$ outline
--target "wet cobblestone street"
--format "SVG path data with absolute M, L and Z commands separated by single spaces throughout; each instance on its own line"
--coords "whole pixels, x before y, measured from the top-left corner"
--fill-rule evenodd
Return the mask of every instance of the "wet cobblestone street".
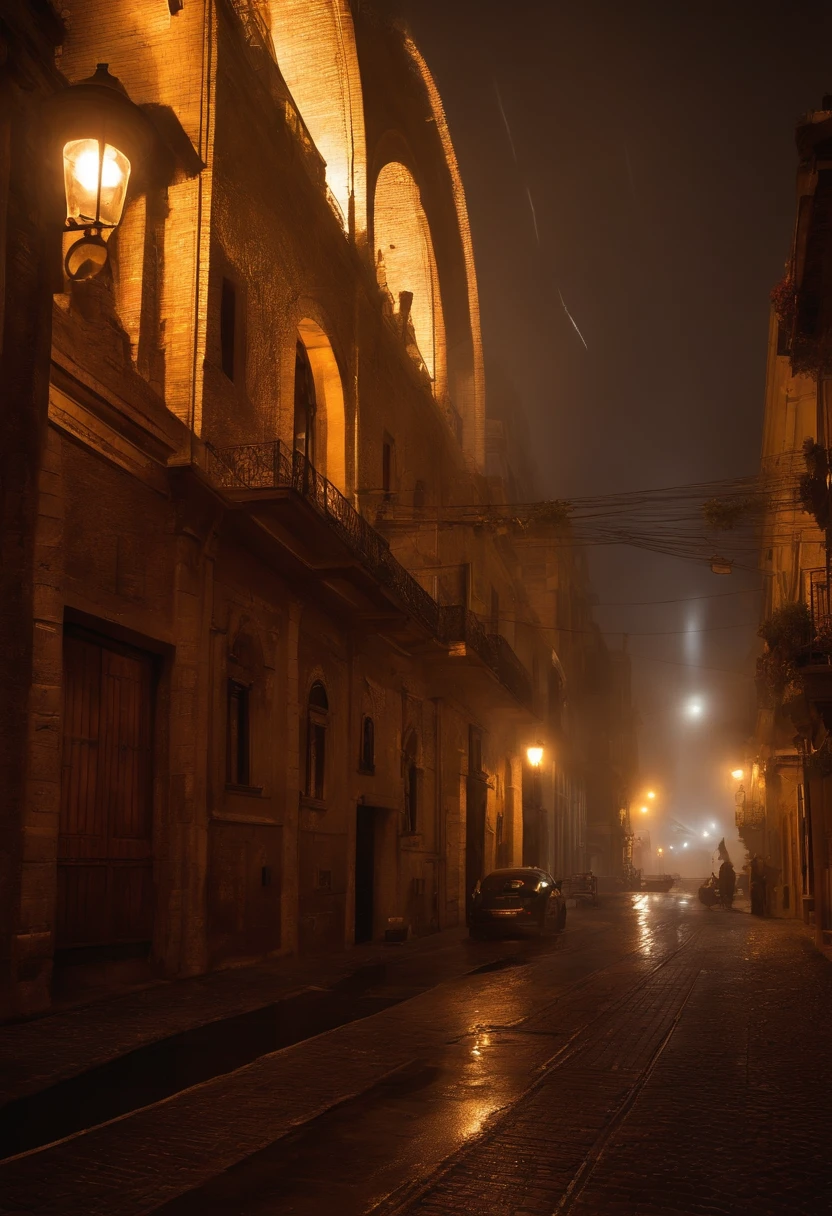
M 418 962 L 421 992 L 407 999 L 404 963 L 368 994 L 389 1007 L 294 1044 L 104 1124 L 0 1163 L 0 1212 L 55 1213 L 258 1214 L 375 1213 L 555 1215 L 676 1216 L 825 1212 L 832 1209 L 828 1147 L 832 1124 L 827 1078 L 832 1068 L 832 1045 L 823 1032 L 822 1013 L 832 1002 L 832 969 L 795 923 L 704 910 L 690 894 L 612 896 L 599 907 L 570 910 L 567 932 L 559 938 L 494 946 L 458 940 L 437 955 L 435 986 L 429 987 L 429 952 Z

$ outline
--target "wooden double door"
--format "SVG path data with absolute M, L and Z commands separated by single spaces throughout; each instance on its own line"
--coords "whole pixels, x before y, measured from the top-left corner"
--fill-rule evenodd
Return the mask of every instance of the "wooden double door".
M 123 945 L 151 942 L 153 914 L 152 829 L 152 709 L 155 660 L 142 652 L 113 645 L 86 633 L 68 631 L 64 636 L 63 663 L 64 695 L 62 774 L 58 854 L 58 893 L 56 941 L 57 948 Z

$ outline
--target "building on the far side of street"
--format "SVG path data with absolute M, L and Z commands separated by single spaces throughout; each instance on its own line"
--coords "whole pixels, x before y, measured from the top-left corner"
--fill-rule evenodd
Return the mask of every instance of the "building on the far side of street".
M 798 168 L 794 236 L 784 278 L 772 293 L 761 470 L 770 487 L 769 506 L 762 529 L 760 563 L 764 577 L 761 634 L 765 644 L 758 665 L 757 751 L 735 790 L 737 827 L 752 857 L 756 855 L 766 875 L 765 906 L 768 914 L 799 917 L 814 928 L 819 943 L 828 943 L 832 934 L 832 658 L 832 615 L 830 608 L 830 503 L 829 463 L 832 446 L 832 180 L 832 97 L 826 97 L 820 109 L 807 115 L 797 127 Z
M 619 813 L 633 750 L 626 658 L 609 653 L 593 621 L 585 556 L 561 532 L 485 527 L 489 510 L 521 493 L 486 405 L 476 274 L 464 191 L 441 100 L 427 66 L 407 32 L 369 5 L 336 0 L 71 0 L 46 36 L 43 96 L 55 93 L 35 160 L 43 166 L 46 195 L 67 185 L 68 222 L 42 217 L 48 274 L 29 296 L 6 271 L 4 342 L 17 316 L 27 319 L 40 360 L 13 399 L 37 386 L 43 409 L 27 455 L 29 591 L 9 629 L 34 641 L 18 654 L 16 709 L 2 723 L 23 764 L 3 827 L 13 860 L 4 933 L 4 1014 L 36 1013 L 67 992 L 89 964 L 128 980 L 192 975 L 272 954 L 332 952 L 397 931 L 421 934 L 464 923 L 471 889 L 485 870 L 525 862 L 568 874 L 592 864 L 618 874 L 623 840 Z M 478 517 L 460 527 L 461 508 Z

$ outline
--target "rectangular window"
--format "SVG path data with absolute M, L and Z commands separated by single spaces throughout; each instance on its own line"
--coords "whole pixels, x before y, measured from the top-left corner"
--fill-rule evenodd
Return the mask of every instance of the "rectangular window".
M 223 278 L 222 282 L 220 312 L 220 330 L 221 364 L 222 370 L 229 380 L 234 381 L 235 377 L 235 370 L 237 338 L 237 309 L 236 290 L 235 286 L 230 280 Z
M 233 680 L 229 680 L 227 691 L 226 764 L 226 780 L 229 785 L 246 786 L 250 785 L 249 704 L 249 688 Z
M 392 443 L 386 440 L 383 445 L 382 454 L 382 487 L 385 497 L 389 497 L 391 492 L 392 480 L 392 464 L 393 460 L 392 451 Z
M 324 801 L 325 752 L 326 744 L 326 725 L 315 721 L 310 715 L 308 727 L 309 733 L 307 756 L 307 784 L 306 793 L 309 798 L 319 801 Z
M 499 595 L 498 591 L 492 585 L 491 590 L 490 606 L 489 625 L 489 632 L 492 634 L 498 634 L 500 630 L 500 618 Z

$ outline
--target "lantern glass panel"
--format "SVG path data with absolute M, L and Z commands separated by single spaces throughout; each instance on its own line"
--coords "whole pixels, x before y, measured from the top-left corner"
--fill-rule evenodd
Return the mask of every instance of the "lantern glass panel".
M 96 227 L 115 228 L 121 219 L 130 173 L 130 163 L 126 156 L 116 148 L 93 139 L 69 141 L 63 149 L 65 187 L 67 206 L 67 226 L 72 227 Z

